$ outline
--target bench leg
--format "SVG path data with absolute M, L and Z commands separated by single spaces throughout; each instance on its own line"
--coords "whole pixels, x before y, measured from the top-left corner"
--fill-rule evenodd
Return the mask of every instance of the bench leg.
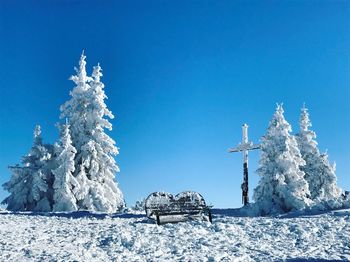
M 212 222 L 212 215 L 210 211 L 208 211 L 208 217 L 211 224 Z
M 160 225 L 160 218 L 158 214 L 156 217 L 157 225 Z

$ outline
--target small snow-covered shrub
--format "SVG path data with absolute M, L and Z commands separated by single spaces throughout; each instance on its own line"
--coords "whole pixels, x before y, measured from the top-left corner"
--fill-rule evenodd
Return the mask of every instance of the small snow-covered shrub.
M 132 210 L 137 211 L 144 211 L 145 209 L 145 204 L 146 198 L 142 198 L 142 199 L 136 201 L 135 205 L 131 208 Z
M 339 198 L 335 198 L 327 200 L 323 200 L 315 201 L 314 205 L 310 208 L 313 210 L 319 210 L 324 211 L 338 209 L 343 208 L 346 204 L 343 197 L 337 197 Z
M 346 208 L 350 208 L 350 191 L 345 191 L 343 195 L 342 196 L 343 206 L 341 207 Z

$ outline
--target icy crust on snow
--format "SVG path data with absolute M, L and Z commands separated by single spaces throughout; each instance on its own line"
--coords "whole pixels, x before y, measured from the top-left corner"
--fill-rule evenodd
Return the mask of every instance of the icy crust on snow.
M 324 214 L 286 218 L 258 217 L 237 217 L 237 210 L 214 210 L 214 224 L 202 221 L 196 221 L 158 226 L 151 222 L 143 214 L 128 214 L 112 215 L 83 212 L 49 214 L 21 213 L 0 212 L 0 261 L 112 261 L 267 261 L 274 261 L 302 259 L 318 260 L 322 259 L 333 260 L 350 260 L 350 210 L 340 210 Z

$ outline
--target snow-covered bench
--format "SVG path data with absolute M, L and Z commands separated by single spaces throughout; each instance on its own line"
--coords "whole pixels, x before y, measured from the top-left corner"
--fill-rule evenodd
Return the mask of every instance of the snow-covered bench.
M 183 221 L 191 218 L 207 216 L 209 221 L 212 222 L 212 217 L 210 207 L 206 205 L 204 198 L 198 193 L 190 191 L 180 193 L 174 197 L 171 194 L 163 192 L 154 192 L 148 196 L 145 202 L 145 206 L 146 216 L 151 219 L 155 220 L 159 226 L 162 223 Z M 162 216 L 164 219 L 160 220 Z

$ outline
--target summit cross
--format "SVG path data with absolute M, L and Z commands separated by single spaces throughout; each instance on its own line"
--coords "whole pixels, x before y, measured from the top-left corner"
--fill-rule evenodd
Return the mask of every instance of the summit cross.
M 249 199 L 248 190 L 249 190 L 248 185 L 248 151 L 251 150 L 259 149 L 261 145 L 257 144 L 253 144 L 253 142 L 249 142 L 248 139 L 248 126 L 249 125 L 246 124 L 242 125 L 242 142 L 238 144 L 238 146 L 234 148 L 229 148 L 229 153 L 236 152 L 242 152 L 243 154 L 243 183 L 241 184 L 242 194 L 242 202 L 245 206 L 249 203 Z

